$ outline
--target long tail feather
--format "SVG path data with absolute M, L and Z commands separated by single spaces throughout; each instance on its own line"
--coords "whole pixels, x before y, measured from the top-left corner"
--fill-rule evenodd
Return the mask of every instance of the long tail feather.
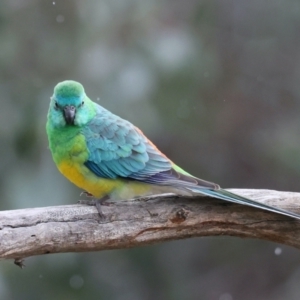
M 272 212 L 290 217 L 294 218 L 295 219 L 300 220 L 300 215 L 281 209 L 270 206 L 238 195 L 230 192 L 223 189 L 213 190 L 197 188 L 192 187 L 194 188 L 189 187 L 190 190 L 197 193 L 206 195 L 212 197 L 238 204 L 246 205 L 257 208 Z

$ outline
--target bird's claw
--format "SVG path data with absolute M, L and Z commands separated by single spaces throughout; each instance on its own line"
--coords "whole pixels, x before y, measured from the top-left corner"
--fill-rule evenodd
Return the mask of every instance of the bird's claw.
M 92 206 L 95 206 L 97 210 L 100 217 L 100 219 L 105 219 L 105 216 L 102 210 L 102 206 L 109 206 L 112 204 L 105 202 L 110 198 L 107 196 L 104 197 L 100 199 L 84 200 L 80 200 L 76 203 L 80 204 Z
M 14 260 L 14 264 L 21 268 L 22 269 L 25 267 L 24 260 L 23 258 L 17 258 Z

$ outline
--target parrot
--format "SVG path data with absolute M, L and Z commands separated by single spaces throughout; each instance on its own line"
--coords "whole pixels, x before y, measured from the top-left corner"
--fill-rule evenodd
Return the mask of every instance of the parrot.
M 94 197 L 94 201 L 88 200 L 79 202 L 87 205 L 88 201 L 97 208 L 100 217 L 104 216 L 101 207 L 108 199 L 121 200 L 139 198 L 166 193 L 170 193 L 182 196 L 207 196 L 238 204 L 245 205 L 272 212 L 300 220 L 300 215 L 246 198 L 223 189 L 217 184 L 197 178 L 185 171 L 174 163 L 164 154 L 145 136 L 141 130 L 128 121 L 114 114 L 89 98 L 86 94 L 82 84 L 72 80 L 66 80 L 56 84 L 50 103 L 47 118 L 46 130 L 52 157 L 59 171 L 74 184 L 85 191 L 87 195 Z

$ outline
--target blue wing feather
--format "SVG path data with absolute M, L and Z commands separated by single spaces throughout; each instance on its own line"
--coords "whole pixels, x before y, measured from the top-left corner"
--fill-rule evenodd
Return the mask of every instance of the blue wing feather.
M 117 178 L 116 174 L 115 174 L 111 171 L 106 168 L 106 166 L 99 167 L 99 164 L 97 164 L 91 161 L 87 161 L 86 163 L 85 161 L 85 166 L 98 176 L 104 178 L 109 178 L 113 179 Z
M 113 178 L 122 177 L 144 181 L 148 178 L 158 173 L 172 169 L 172 163 L 153 146 L 140 131 L 135 128 L 131 123 L 111 113 L 95 103 L 97 110 L 97 114 L 93 119 L 83 130 L 89 152 L 89 156 L 88 160 L 84 165 L 99 177 L 108 178 Z

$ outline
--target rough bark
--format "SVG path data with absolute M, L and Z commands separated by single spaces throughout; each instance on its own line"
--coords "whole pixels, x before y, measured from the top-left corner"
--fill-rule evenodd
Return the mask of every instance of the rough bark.
M 16 259 L 16 264 L 22 264 L 21 259 L 30 256 L 52 253 L 67 252 L 81 252 L 134 247 L 171 240 L 203 236 L 216 236 L 223 235 L 240 237 L 255 238 L 276 242 L 300 248 L 300 222 L 291 218 L 245 206 L 233 204 L 207 197 L 188 198 L 166 195 L 154 197 L 150 200 L 113 202 L 110 206 L 102 207 L 106 219 L 100 219 L 95 207 L 80 205 L 72 205 L 5 211 L 0 212 L 0 259 Z M 300 193 L 280 192 L 268 190 L 230 190 L 236 193 L 270 205 L 295 212 L 300 214 Z

